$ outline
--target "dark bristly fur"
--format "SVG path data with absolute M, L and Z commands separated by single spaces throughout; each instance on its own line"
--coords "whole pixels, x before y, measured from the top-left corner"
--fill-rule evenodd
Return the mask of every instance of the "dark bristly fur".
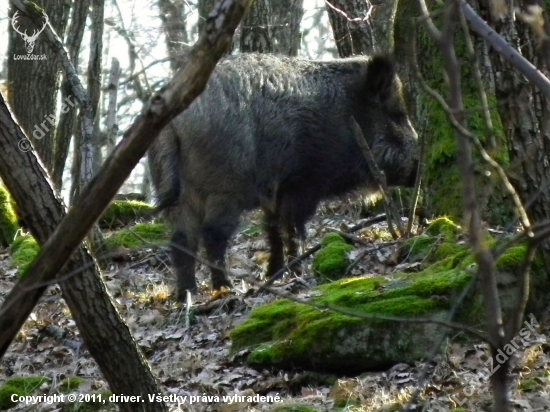
M 406 114 L 400 83 L 390 57 L 358 57 L 324 62 L 255 54 L 245 54 L 225 60 L 217 66 L 204 92 L 191 106 L 164 129 L 149 152 L 150 166 L 159 206 L 167 209 L 167 216 L 174 229 L 172 255 L 172 262 L 178 277 L 178 297 L 183 300 L 186 290 L 196 290 L 195 259 L 181 249 L 195 253 L 202 238 L 208 261 L 222 268 L 227 245 L 243 211 L 261 206 L 265 212 L 266 227 L 271 249 L 268 275 L 272 275 L 283 266 L 283 240 L 287 241 L 288 255 L 296 255 L 296 239 L 305 237 L 305 224 L 312 216 L 321 200 L 361 189 L 374 193 L 379 189 L 352 134 L 351 117 L 356 120 L 390 186 L 413 186 L 419 156 L 416 133 Z M 223 270 L 212 269 L 212 282 L 215 289 L 231 285 Z

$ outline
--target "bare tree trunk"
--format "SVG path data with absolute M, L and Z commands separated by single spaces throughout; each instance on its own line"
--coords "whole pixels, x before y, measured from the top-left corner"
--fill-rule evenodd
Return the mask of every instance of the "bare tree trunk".
M 103 44 L 102 38 L 104 29 L 104 0 L 92 0 L 91 20 L 92 22 L 91 29 L 90 52 L 88 64 L 87 81 L 87 90 L 89 98 L 89 104 L 82 109 L 88 112 L 87 118 L 93 119 L 95 126 L 95 134 L 94 129 L 88 130 L 89 125 L 81 122 L 81 128 L 82 132 L 79 139 L 75 139 L 74 162 L 74 168 L 75 172 L 79 170 L 79 176 L 73 176 L 72 200 L 78 197 L 82 188 L 93 178 L 93 171 L 94 143 L 99 145 L 99 117 L 98 109 L 101 90 L 101 75 Z M 78 140 L 79 146 L 75 145 Z
M 241 26 L 240 47 L 240 51 L 245 53 L 249 52 L 268 53 L 272 53 L 273 49 L 272 42 L 273 38 L 270 26 L 270 17 L 272 13 L 271 8 L 271 0 L 256 0 L 253 5 L 250 11 L 243 21 Z
M 12 4 L 9 14 L 13 25 L 18 29 L 19 33 L 13 28 L 9 28 L 8 49 L 8 96 L 10 106 L 18 121 L 37 149 L 39 156 L 50 173 L 53 169 L 55 122 L 57 96 L 60 80 L 59 76 L 60 66 L 57 55 L 51 51 L 44 38 L 44 33 L 39 34 L 35 40 L 33 50 L 29 53 L 25 42 L 20 33 L 32 33 L 41 29 L 21 12 L 17 12 L 17 18 L 13 19 L 14 14 L 17 10 Z M 66 26 L 69 13 L 65 0 L 52 0 L 44 3 L 44 10 L 51 26 L 62 36 Z M 44 60 L 25 60 L 15 59 L 14 55 L 20 56 L 30 54 L 44 56 Z
M 162 26 L 165 37 L 171 68 L 173 72 L 177 71 L 182 65 L 183 53 L 188 47 L 188 37 L 186 29 L 185 4 L 184 0 L 158 0 L 158 4 Z
M 108 96 L 107 121 L 106 122 L 106 133 L 107 155 L 110 155 L 113 151 L 116 145 L 116 139 L 118 131 L 117 114 L 117 107 L 118 87 L 121 71 L 119 60 L 113 57 L 112 61 L 109 79 L 108 88 L 109 91 Z
M 271 0 L 271 8 L 272 12 L 271 17 L 272 47 L 274 53 L 292 56 L 297 56 L 300 48 L 301 40 L 301 35 L 300 26 L 304 12 L 303 5 L 303 0 Z
M 61 192 L 63 180 L 63 175 L 68 155 L 71 138 L 76 130 L 76 108 L 71 108 L 61 113 L 56 131 L 52 177 L 53 182 L 56 188 Z M 78 61 L 82 39 L 86 26 L 86 21 L 91 0 L 81 0 L 73 3 L 71 22 L 67 36 L 66 45 L 73 67 L 78 71 Z M 64 73 L 64 78 L 61 89 L 61 99 L 63 103 L 68 99 L 74 101 L 75 97 L 71 95 L 71 91 L 69 83 L 66 78 L 66 73 Z
M 491 48 L 489 54 L 494 72 L 496 93 L 499 101 L 498 109 L 502 118 L 509 151 L 511 167 L 510 178 L 522 200 L 530 222 L 550 222 L 550 170 L 548 166 L 550 162 L 550 103 L 538 88 L 527 82 L 520 72 L 510 67 L 503 57 Z M 527 25 L 514 17 L 514 10 L 520 5 L 515 1 L 510 1 L 508 10 L 499 18 L 494 18 L 487 7 L 484 1 L 477 1 L 481 16 L 488 21 L 490 25 L 527 59 L 549 76 L 549 68 L 544 68 L 544 61 L 535 36 Z M 550 280 L 550 242 L 544 241 L 540 247 L 547 274 Z
M 82 246 L 66 266 L 61 276 L 64 280 L 59 283 L 65 300 L 69 307 L 86 346 L 98 364 L 113 393 L 140 395 L 146 400 L 139 408 L 144 411 L 163 411 L 167 410 L 163 403 L 148 403 L 147 393 L 157 393 L 159 389 L 148 365 L 135 344 L 128 328 L 119 314 L 106 290 L 95 262 Z M 0 94 L 0 147 L 0 175 L 25 217 L 26 224 L 39 244 L 44 244 L 53 233 L 66 214 L 64 208 L 57 198 L 43 169 L 32 152 L 22 152 L 18 150 L 18 141 L 25 138 L 18 126 L 13 121 L 3 99 Z M 120 410 L 134 411 L 137 404 L 120 403 Z M 29 292 L 40 296 L 47 286 L 41 286 Z M 17 306 L 8 308 L 8 311 L 18 311 Z
M 272 53 L 297 56 L 300 45 L 301 36 L 300 27 L 302 17 L 304 12 L 303 7 L 303 0 L 256 0 L 248 15 L 243 22 L 240 40 L 240 52 L 247 52 Z
M 371 15 L 371 25 L 374 32 L 378 47 L 378 52 L 391 52 L 394 48 L 394 29 L 395 15 L 397 8 L 398 0 L 371 0 L 373 7 Z
M 198 21 L 198 25 L 199 37 L 202 33 L 208 16 L 212 11 L 215 5 L 217 4 L 218 0 L 198 0 L 198 12 L 199 16 Z
M 327 0 L 326 5 L 334 35 L 335 41 L 340 57 L 348 57 L 352 55 L 367 55 L 380 50 L 371 21 L 372 5 L 370 0 Z

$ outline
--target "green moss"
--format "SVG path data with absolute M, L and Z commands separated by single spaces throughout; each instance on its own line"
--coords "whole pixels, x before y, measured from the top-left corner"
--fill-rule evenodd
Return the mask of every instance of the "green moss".
M 460 245 L 453 242 L 444 242 L 439 244 L 434 254 L 434 260 L 442 260 L 448 257 L 454 257 L 454 260 L 461 259 L 467 256 L 471 253 L 468 245 L 464 244 Z
M 325 235 L 321 241 L 321 247 L 325 247 L 332 243 L 346 243 L 346 242 L 342 236 L 337 233 L 332 232 Z
M 62 381 L 57 388 L 60 393 L 69 393 L 75 390 L 82 384 L 83 380 L 82 378 L 76 377 L 69 377 Z
M 345 411 L 349 410 L 353 411 L 355 406 L 357 408 L 361 406 L 361 401 L 359 398 L 355 397 L 351 397 L 351 394 L 346 394 L 345 398 L 342 399 L 338 399 L 334 401 L 334 407 L 337 408 L 341 408 Z
M 406 259 L 410 261 L 426 261 L 424 260 L 438 261 L 454 255 L 455 259 L 462 259 L 470 253 L 468 245 L 464 244 L 457 244 L 456 238 L 460 231 L 460 227 L 447 217 L 439 217 L 430 224 L 423 235 L 414 237 L 406 240 L 403 245 L 403 254 Z
M 263 233 L 263 230 L 261 226 L 252 224 L 242 230 L 241 231 L 240 233 L 245 236 L 251 238 L 259 236 Z
M 373 299 L 381 295 L 382 287 L 388 283 L 384 278 L 377 277 L 371 278 L 358 277 L 343 279 L 326 285 L 322 285 L 316 288 L 324 293 L 318 299 L 319 302 L 326 305 L 331 305 L 347 307 L 353 307 L 373 301 Z
M 422 278 L 414 282 L 411 286 L 414 294 L 422 297 L 441 296 L 457 290 L 461 290 L 467 286 L 472 279 L 472 275 L 458 270 L 451 270 L 446 272 L 440 273 Z
M 519 382 L 518 389 L 523 392 L 531 392 L 539 389 L 543 386 L 535 379 L 524 379 Z
M 12 243 L 18 228 L 18 222 L 9 193 L 5 187 L 0 185 L 0 246 L 7 247 Z
M 437 242 L 437 239 L 433 237 L 425 235 L 421 235 L 406 240 L 403 245 L 403 254 L 406 259 L 411 262 L 422 261 L 428 258 L 435 250 L 435 246 Z
M 44 377 L 36 377 L 18 377 L 7 380 L 0 389 L 0 410 L 6 410 L 14 407 L 19 403 L 12 402 L 11 397 L 12 395 L 25 396 L 31 395 L 41 387 L 44 383 L 48 382 L 48 379 Z
M 421 298 L 417 296 L 409 295 L 411 296 L 406 296 L 380 300 L 369 304 L 364 308 L 363 312 L 370 314 L 376 314 L 395 317 L 401 317 L 406 316 L 411 317 L 418 317 L 429 313 L 441 306 L 433 300 Z
M 434 219 L 432 222 L 431 222 L 425 232 L 426 235 L 433 236 L 441 236 L 447 240 L 454 240 L 456 236 L 460 231 L 460 227 L 456 224 L 449 218 L 445 216 Z
M 23 235 L 25 236 L 20 236 L 15 239 L 10 249 L 11 261 L 11 265 L 19 269 L 17 275 L 20 279 L 24 275 L 40 251 L 40 248 L 35 239 L 29 235 Z
M 519 244 L 511 247 L 504 252 L 499 258 L 496 262 L 496 266 L 497 270 L 501 271 L 505 271 L 516 270 L 520 268 L 526 256 L 527 252 L 527 245 L 523 244 Z M 535 269 L 541 269 L 543 266 L 543 262 L 540 256 L 538 254 L 534 259 L 532 267 Z
M 326 279 L 332 280 L 340 278 L 345 274 L 346 270 L 350 263 L 348 256 L 349 253 L 354 249 L 352 245 L 347 244 L 341 236 L 335 233 L 330 233 L 324 237 L 321 243 L 322 246 L 320 251 L 315 256 L 313 260 L 312 267 L 314 273 Z
M 112 249 L 120 246 L 130 248 L 135 248 L 142 247 L 149 244 L 159 244 L 168 241 L 168 231 L 165 225 L 161 224 L 137 224 L 129 228 L 120 230 L 114 233 L 104 241 L 109 249 Z
M 123 200 L 119 201 L 115 201 L 111 203 L 99 221 L 100 226 L 104 228 L 125 227 L 138 220 L 150 217 L 154 207 L 144 202 L 128 200 Z

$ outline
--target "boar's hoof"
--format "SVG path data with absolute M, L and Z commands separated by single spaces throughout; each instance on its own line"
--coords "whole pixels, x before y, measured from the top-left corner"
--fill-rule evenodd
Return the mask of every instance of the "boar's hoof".
M 196 286 L 195 288 L 179 288 L 177 292 L 177 300 L 180 302 L 186 302 L 187 298 L 187 291 L 189 290 L 193 295 L 196 294 L 197 290 Z
M 215 290 L 219 290 L 223 287 L 225 287 L 229 289 L 233 287 L 232 283 L 227 276 L 223 275 L 224 276 L 217 276 L 212 278 L 212 288 Z
M 181 302 L 185 302 L 187 298 L 187 290 L 193 295 L 197 293 L 197 285 L 194 276 L 190 278 L 184 277 L 178 277 L 177 292 L 177 300 Z

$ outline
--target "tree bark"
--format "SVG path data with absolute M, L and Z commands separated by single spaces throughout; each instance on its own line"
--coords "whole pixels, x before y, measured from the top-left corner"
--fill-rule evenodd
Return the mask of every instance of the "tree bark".
M 53 171 L 55 124 L 57 97 L 60 80 L 58 74 L 60 70 L 59 58 L 51 49 L 45 40 L 45 36 L 43 32 L 37 37 L 31 54 L 45 56 L 45 60 L 24 60 L 14 59 L 14 55 L 27 55 L 26 45 L 20 34 L 10 27 L 8 41 L 8 96 L 10 106 L 18 122 L 34 144 L 41 159 L 49 172 Z M 57 33 L 63 34 L 68 20 L 69 12 L 65 0 L 52 0 L 44 3 L 44 11 L 48 17 L 49 23 Z M 18 18 L 11 22 L 22 32 L 32 33 L 42 28 L 25 16 L 23 12 L 18 12 Z M 8 16 L 12 18 L 17 9 L 12 4 Z
M 250 11 L 243 21 L 241 26 L 240 47 L 240 51 L 244 53 L 254 52 L 263 53 L 273 53 L 271 26 L 270 28 L 270 17 L 272 13 L 270 0 L 255 0 L 255 1 Z
M 301 38 L 300 25 L 303 14 L 302 0 L 256 0 L 249 13 L 243 22 L 240 39 L 240 52 L 247 52 L 272 53 L 294 56 L 298 54 Z
M 173 72 L 175 72 L 182 66 L 184 51 L 190 47 L 186 45 L 189 43 L 187 32 L 185 13 L 185 4 L 184 0 L 158 0 L 159 13 L 168 53 L 170 60 L 170 65 Z
M 300 48 L 301 40 L 301 34 L 300 27 L 302 18 L 304 13 L 303 4 L 303 0 L 270 0 L 272 13 L 271 18 L 272 48 L 274 53 L 292 56 L 297 56 Z
M 372 5 L 370 0 L 328 0 L 326 5 L 334 35 L 335 41 L 340 57 L 348 57 L 354 55 L 368 55 L 380 50 L 371 21 Z
M 82 188 L 93 178 L 94 152 L 99 152 L 94 149 L 94 145 L 100 145 L 99 130 L 98 108 L 101 91 L 101 75 L 103 43 L 102 39 L 104 28 L 104 0 L 91 0 L 91 30 L 90 51 L 88 63 L 87 80 L 87 92 L 89 99 L 88 104 L 81 109 L 86 112 L 86 117 L 93 120 L 92 124 L 81 122 L 81 133 L 76 133 L 73 161 L 73 169 L 77 174 L 73 175 L 71 194 L 73 200 L 78 197 Z
M 63 174 L 65 167 L 71 139 L 75 131 L 77 117 L 76 108 L 70 108 L 66 113 L 61 112 L 59 119 L 58 126 L 56 130 L 52 176 L 53 182 L 58 191 L 61 191 L 63 182 Z M 72 66 L 77 70 L 81 44 L 86 26 L 86 21 L 91 0 L 81 0 L 74 3 L 72 9 L 71 23 L 68 32 L 66 44 Z M 64 73 L 64 77 L 61 89 L 61 101 L 64 102 L 68 99 L 74 99 L 66 73 Z
M 522 200 L 531 224 L 550 221 L 550 170 L 548 166 L 550 162 L 550 103 L 539 89 L 526 81 L 521 73 L 511 68 L 501 55 L 491 48 L 489 54 L 494 72 L 496 93 L 499 101 L 498 109 L 502 118 L 510 156 L 511 170 L 510 178 Z M 548 78 L 549 73 L 548 68 L 544 68 L 543 60 L 534 35 L 526 24 L 514 18 L 514 10 L 520 5 L 515 1 L 511 1 L 505 15 L 498 18 L 493 17 L 485 2 L 477 1 L 481 16 L 502 36 L 528 60 L 541 69 Z M 548 277 L 550 278 L 550 242 L 544 241 L 540 248 Z
M 106 290 L 95 262 L 85 248 L 80 248 L 59 276 L 65 280 L 59 282 L 64 298 L 68 305 L 85 344 L 115 394 L 125 394 L 140 395 L 147 401 L 139 406 L 144 411 L 163 411 L 168 409 L 161 403 L 148 403 L 147 393 L 157 393 L 159 389 L 148 365 L 135 343 L 126 324 L 120 316 Z M 25 223 L 39 244 L 44 244 L 53 233 L 65 216 L 65 209 L 52 188 L 46 174 L 33 152 L 21 152 L 18 148 L 18 142 L 26 137 L 13 120 L 3 99 L 0 94 L 0 147 L 0 175 L 25 217 Z M 47 287 L 42 284 L 27 292 L 38 299 Z M 118 406 L 125 411 L 135 410 L 135 404 L 122 403 Z M 7 310 L 18 311 L 17 304 Z

